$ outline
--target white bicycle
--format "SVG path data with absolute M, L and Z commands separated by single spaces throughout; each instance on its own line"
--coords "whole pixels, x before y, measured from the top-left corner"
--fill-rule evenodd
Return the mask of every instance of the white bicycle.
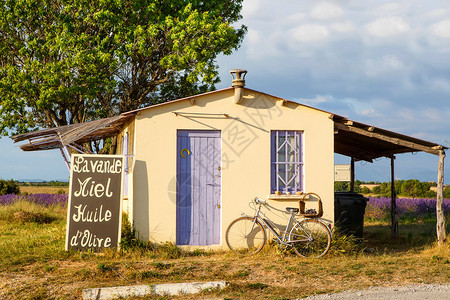
M 302 201 L 300 201 L 300 209 L 288 207 L 283 211 L 271 206 L 266 201 L 256 197 L 250 204 L 255 211 L 254 217 L 245 216 L 235 219 L 228 227 L 226 233 L 226 241 L 229 248 L 234 252 L 240 255 L 250 255 L 258 253 L 264 246 L 266 242 L 267 236 L 265 228 L 272 232 L 278 245 L 283 248 L 291 247 L 297 255 L 308 258 L 317 258 L 322 256 L 327 253 L 331 245 L 332 233 L 328 225 L 317 216 L 322 214 L 321 200 L 319 196 L 314 193 L 307 193 L 303 198 L 311 194 L 319 198 L 319 213 L 306 214 L 302 209 Z M 284 230 L 270 220 L 264 212 L 262 212 L 262 207 L 266 207 L 290 215 Z M 297 220 L 296 216 L 301 210 L 301 216 L 306 216 L 301 221 Z

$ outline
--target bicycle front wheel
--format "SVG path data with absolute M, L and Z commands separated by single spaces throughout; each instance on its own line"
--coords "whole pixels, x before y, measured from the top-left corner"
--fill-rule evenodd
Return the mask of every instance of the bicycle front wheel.
M 264 229 L 260 222 L 250 217 L 242 217 L 233 221 L 228 227 L 226 233 L 226 241 L 229 248 L 234 252 L 240 255 L 250 255 L 254 254 L 258 252 L 262 249 L 265 244 L 266 240 L 266 234 Z
M 326 226 L 322 223 L 317 220 L 313 219 L 305 219 L 295 225 L 290 232 L 289 241 L 293 248 L 296 253 L 300 256 L 308 258 L 317 258 L 322 256 L 327 253 L 330 247 L 331 243 L 331 236 L 330 232 Z

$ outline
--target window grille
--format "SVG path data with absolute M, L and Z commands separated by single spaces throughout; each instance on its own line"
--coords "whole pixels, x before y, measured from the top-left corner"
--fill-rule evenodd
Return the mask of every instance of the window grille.
M 302 135 L 300 131 L 279 131 L 271 131 L 271 193 L 278 191 L 282 193 L 294 193 L 302 191 L 303 188 L 302 183 L 303 172 L 302 145 L 301 139 Z

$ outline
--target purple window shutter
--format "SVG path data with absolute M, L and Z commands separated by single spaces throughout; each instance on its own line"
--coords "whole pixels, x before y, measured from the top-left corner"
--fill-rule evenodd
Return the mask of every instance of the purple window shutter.
M 302 173 L 303 165 L 302 156 L 301 131 L 271 131 L 271 193 L 278 191 L 285 193 L 288 192 L 294 193 L 302 190 L 302 181 L 303 171 Z

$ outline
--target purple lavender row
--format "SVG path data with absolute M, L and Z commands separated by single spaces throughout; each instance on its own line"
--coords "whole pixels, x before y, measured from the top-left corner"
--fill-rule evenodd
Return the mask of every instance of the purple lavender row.
M 400 198 L 396 200 L 397 213 L 400 218 L 403 215 L 413 215 L 417 217 L 426 216 L 432 215 L 436 213 L 436 199 L 420 198 Z M 385 198 L 374 198 L 370 197 L 366 207 L 365 216 L 374 219 L 381 219 L 385 218 L 387 213 L 390 213 L 391 202 L 391 198 L 383 197 Z M 450 199 L 444 199 L 444 203 L 443 208 L 446 215 L 450 214 Z
M 0 196 L 0 205 L 8 205 L 18 201 L 23 200 L 45 206 L 60 205 L 66 205 L 68 200 L 68 194 L 36 194 L 24 195 L 8 194 Z

